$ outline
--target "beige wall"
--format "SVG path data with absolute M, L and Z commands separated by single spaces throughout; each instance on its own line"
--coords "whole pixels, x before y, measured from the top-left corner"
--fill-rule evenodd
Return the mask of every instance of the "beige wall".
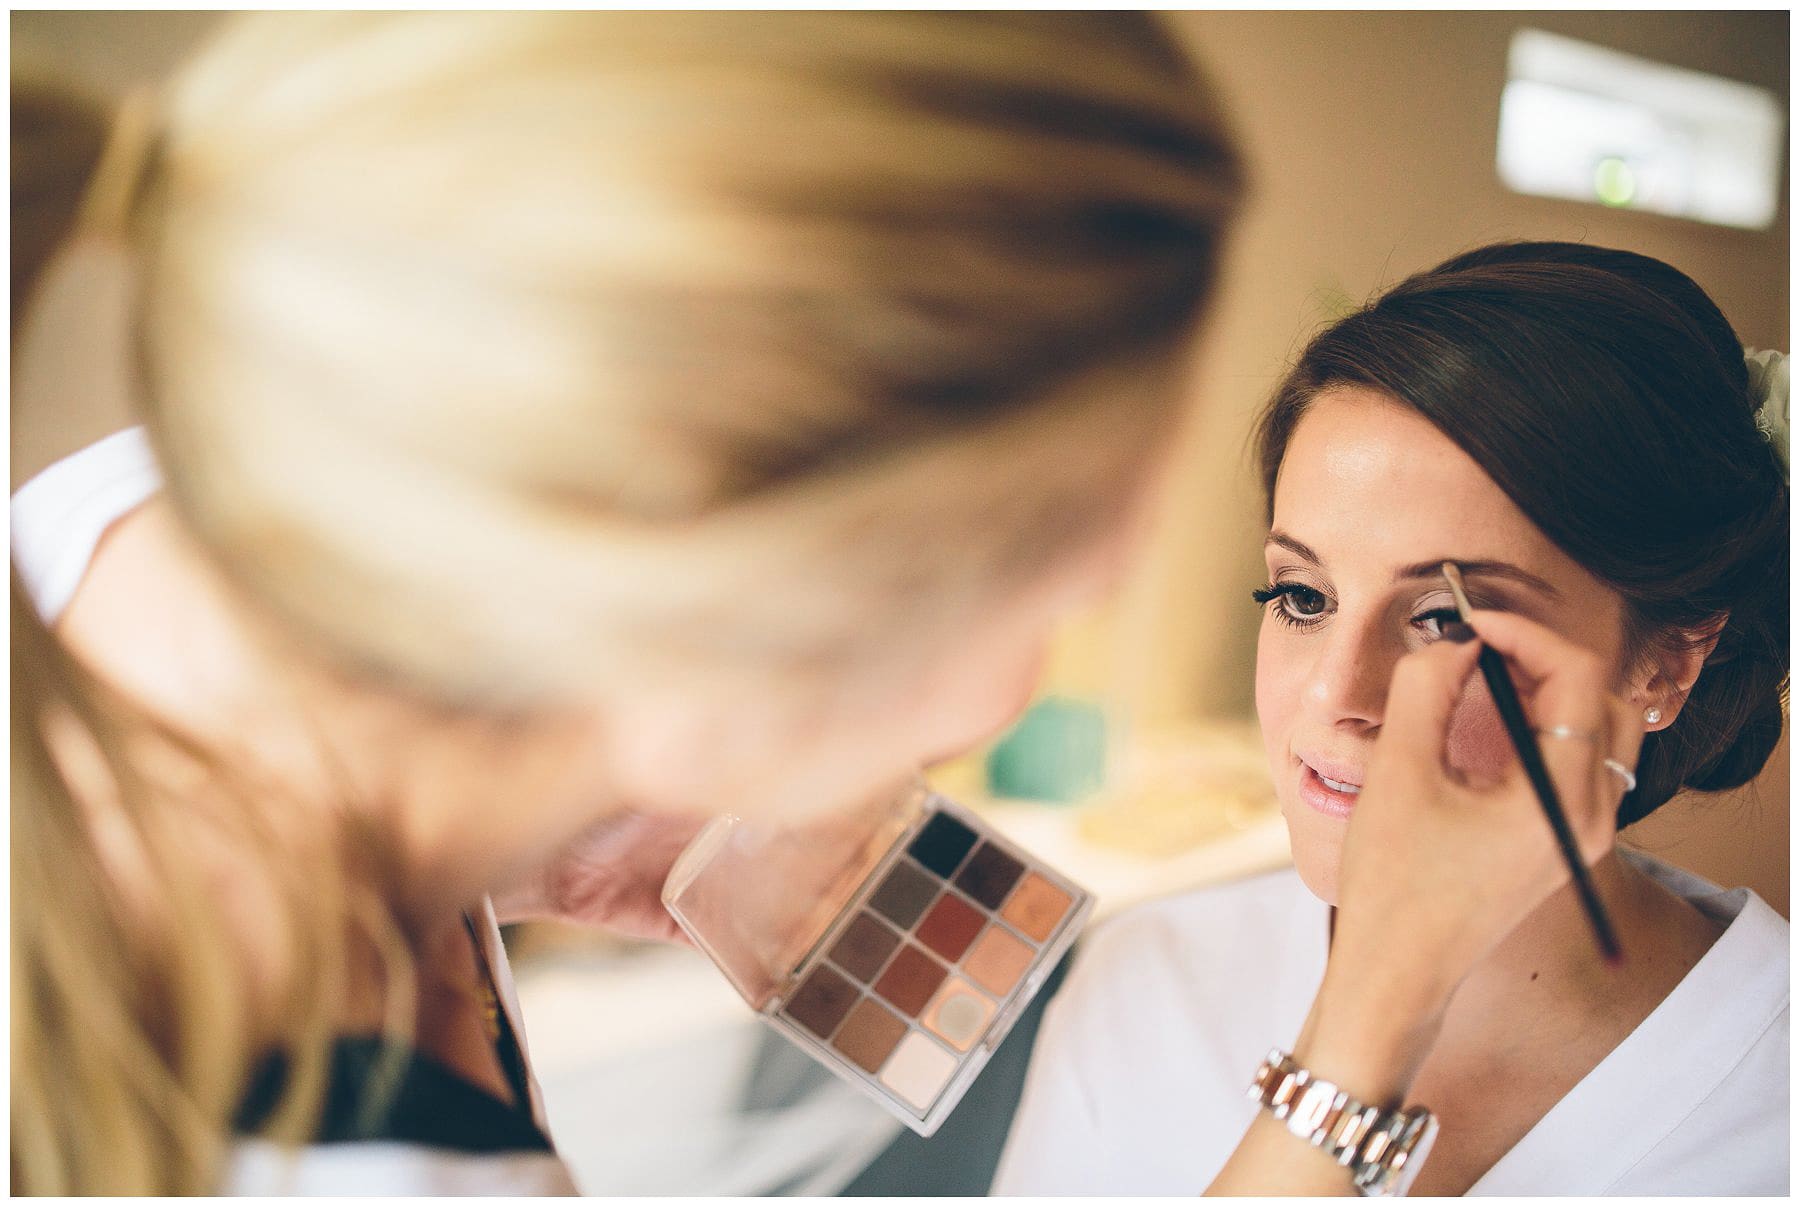
M 103 257 L 86 257 L 58 277 L 54 296 L 40 298 L 37 313 L 52 317 L 43 325 L 57 329 L 54 338 L 35 338 L 29 329 L 15 367 L 9 468 L 15 484 L 52 461 L 132 422 L 122 387 L 123 365 L 117 353 L 118 307 L 93 304 L 95 297 L 122 297 L 119 276 Z M 12 61 L 15 75 L 23 68 L 63 75 L 95 95 L 116 100 L 137 87 L 152 85 L 164 78 L 220 17 L 212 12 L 34 12 L 11 13 Z M 86 317 L 71 330 L 59 317 L 78 312 Z
M 1788 349 L 1788 220 L 1786 206 L 1770 232 L 1746 232 L 1510 194 L 1495 179 L 1493 147 L 1508 41 L 1515 28 L 1532 26 L 1768 87 L 1787 100 L 1787 13 L 1319 13 L 1210 12 L 1172 16 L 1226 95 L 1251 158 L 1255 193 L 1233 249 L 1196 383 L 1207 404 L 1184 443 L 1175 489 L 1144 565 L 1112 613 L 1078 631 L 1059 654 L 1058 674 L 1110 687 L 1140 724 L 1249 713 L 1256 611 L 1247 599 L 1260 574 L 1260 506 L 1243 453 L 1250 418 L 1295 350 L 1335 302 L 1362 297 L 1466 247 L 1505 237 L 1566 238 L 1623 246 L 1667 259 L 1706 286 L 1751 345 Z M 1695 804 L 1677 802 L 1645 827 L 1659 852 L 1717 877 L 1753 884 L 1786 912 L 1788 765 L 1785 742 L 1755 793 Z M 114 93 L 161 76 L 215 19 L 214 13 L 14 13 L 14 54 L 45 54 L 97 87 Z M 85 349 L 65 344 L 53 404 L 14 410 L 14 469 L 28 469 L 119 424 L 123 414 Z

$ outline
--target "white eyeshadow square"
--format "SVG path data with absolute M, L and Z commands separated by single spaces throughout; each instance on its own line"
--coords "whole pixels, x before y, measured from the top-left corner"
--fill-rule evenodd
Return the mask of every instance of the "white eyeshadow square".
M 920 1032 L 914 1031 L 903 1040 L 882 1069 L 881 1080 L 894 1092 L 921 1111 L 925 1111 L 935 1099 L 956 1067 L 956 1058 Z

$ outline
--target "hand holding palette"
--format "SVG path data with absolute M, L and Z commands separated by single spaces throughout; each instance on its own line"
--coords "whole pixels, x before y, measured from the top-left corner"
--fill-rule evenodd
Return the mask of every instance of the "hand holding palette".
M 926 1136 L 946 1118 L 1079 931 L 1092 907 L 1091 896 L 990 831 L 979 818 L 919 784 L 857 812 L 795 828 L 752 825 L 735 818 L 721 818 L 696 837 L 672 870 L 662 896 L 671 914 L 769 1024 Z

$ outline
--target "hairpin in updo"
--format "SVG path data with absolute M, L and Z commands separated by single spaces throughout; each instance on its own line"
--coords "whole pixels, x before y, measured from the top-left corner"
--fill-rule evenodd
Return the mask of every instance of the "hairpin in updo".
M 1749 377 L 1749 399 L 1755 406 L 1755 424 L 1780 457 L 1785 472 L 1789 467 L 1789 355 L 1773 350 L 1746 350 L 1745 359 Z

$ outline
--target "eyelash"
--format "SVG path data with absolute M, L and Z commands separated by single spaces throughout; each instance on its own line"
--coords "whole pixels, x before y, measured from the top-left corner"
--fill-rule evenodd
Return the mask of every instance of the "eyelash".
M 1314 615 L 1297 614 L 1289 610 L 1286 601 L 1292 599 L 1310 602 L 1317 601 L 1321 608 L 1330 600 L 1325 593 L 1297 582 L 1273 582 L 1266 586 L 1253 590 L 1252 597 L 1258 604 L 1264 605 L 1273 617 L 1288 627 L 1300 630 L 1310 630 L 1324 621 L 1324 611 Z M 1441 625 L 1457 620 L 1458 616 L 1454 608 L 1437 608 L 1420 613 L 1410 619 L 1415 625 L 1434 620 Z

